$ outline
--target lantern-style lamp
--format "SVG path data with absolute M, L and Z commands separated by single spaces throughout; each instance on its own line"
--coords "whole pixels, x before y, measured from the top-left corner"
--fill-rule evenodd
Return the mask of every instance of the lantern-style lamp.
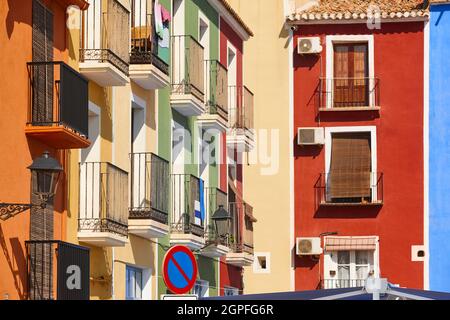
M 55 158 L 51 157 L 47 150 L 43 155 L 35 159 L 32 164 L 28 167 L 32 174 L 32 193 L 37 194 L 43 203 L 47 202 L 49 198 L 53 197 L 56 193 L 59 177 L 60 174 L 63 170 L 62 166 Z
M 219 238 L 225 238 L 230 234 L 232 218 L 231 214 L 226 210 L 225 210 L 223 205 L 220 205 L 218 209 L 214 213 L 211 218 L 214 221 L 215 229 Z

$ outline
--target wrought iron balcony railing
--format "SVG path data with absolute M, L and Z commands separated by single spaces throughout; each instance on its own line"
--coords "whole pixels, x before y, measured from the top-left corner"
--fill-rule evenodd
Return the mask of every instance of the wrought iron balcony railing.
M 167 75 L 169 75 L 169 65 L 158 56 L 158 52 L 157 35 L 155 31 L 155 26 L 154 15 L 152 14 L 153 6 L 153 1 L 145 0 L 133 0 L 131 3 L 131 43 L 130 64 L 151 64 Z
M 135 153 L 130 155 L 131 159 L 131 203 L 129 219 L 151 219 L 166 225 L 168 224 L 170 184 L 169 162 L 151 153 Z
M 205 100 L 204 77 L 204 49 L 198 41 L 191 36 L 187 35 L 172 36 L 172 94 L 191 94 L 203 102 Z
M 103 162 L 88 162 L 84 163 L 80 163 L 80 185 L 79 202 L 80 206 L 79 221 L 79 231 L 100 232 L 111 232 L 122 236 L 127 237 L 128 233 L 128 173 L 117 167 L 109 163 Z
M 229 94 L 229 122 L 230 128 L 235 129 L 243 129 L 250 130 L 254 129 L 254 95 L 247 87 L 243 86 L 229 86 L 228 92 Z
M 88 138 L 88 81 L 76 71 L 63 62 L 28 62 L 30 106 L 27 125 L 32 126 L 62 126 L 85 138 Z
M 255 220 L 253 216 L 253 208 L 248 204 L 244 202 L 234 202 L 229 204 L 229 209 L 230 213 L 233 218 L 232 227 L 232 233 L 230 239 L 231 249 L 236 253 L 246 253 L 253 254 L 254 250 L 253 231 L 253 224 Z
M 203 238 L 205 233 L 205 190 L 203 181 L 195 176 L 187 174 L 172 174 L 171 179 L 172 214 L 171 227 L 171 232 L 173 233 L 192 234 Z
M 129 75 L 129 62 L 130 54 L 129 50 L 130 40 L 129 32 L 122 32 L 130 29 L 130 16 L 128 11 L 119 1 L 115 0 L 104 1 L 102 0 L 89 0 L 90 5 L 88 9 L 82 12 L 81 48 L 80 51 L 80 62 L 94 61 L 99 62 L 109 62 L 126 75 Z
M 26 241 L 28 280 L 28 300 L 89 300 L 89 249 L 87 248 L 60 241 Z M 67 273 L 67 267 L 74 266 L 78 267 L 80 272 L 79 289 L 75 290 L 68 290 L 66 283 Z
M 364 77 L 366 78 L 323 78 L 319 79 L 319 97 L 318 102 L 319 106 L 319 110 L 332 109 L 361 109 L 376 108 L 380 106 L 380 79 Z
M 228 122 L 228 79 L 227 70 L 219 61 L 215 60 L 206 60 L 205 63 L 206 87 L 206 100 L 207 112 L 210 114 L 217 114 Z
M 331 172 L 321 174 L 315 184 L 315 197 L 317 206 L 358 206 L 383 205 L 383 173 L 363 172 Z
M 208 219 L 205 237 L 206 241 L 206 245 L 215 244 L 220 244 L 226 246 L 230 246 L 231 231 L 231 224 L 228 230 L 217 230 L 215 223 L 212 218 L 215 212 L 222 206 L 226 210 L 228 210 L 228 195 L 224 192 L 217 188 L 206 188 L 206 202 Z

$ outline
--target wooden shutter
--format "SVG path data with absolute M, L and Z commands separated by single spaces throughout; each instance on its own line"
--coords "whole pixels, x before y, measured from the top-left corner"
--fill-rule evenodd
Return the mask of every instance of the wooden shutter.
M 334 44 L 334 78 L 333 82 L 334 90 L 334 107 L 361 107 L 368 106 L 368 86 L 369 82 L 368 75 L 368 47 L 367 43 L 360 43 L 356 44 Z
M 371 193 L 370 185 L 371 169 L 371 164 L 370 133 L 336 133 L 332 135 L 332 142 L 331 165 L 330 172 L 328 176 L 328 196 L 331 201 L 342 199 L 353 199 L 356 203 L 370 197 Z
M 54 80 L 53 65 L 38 65 L 33 68 L 33 99 L 32 120 L 35 125 L 49 125 L 53 120 L 53 99 L 54 95 L 53 86 Z M 53 14 L 42 4 L 38 0 L 34 0 L 32 10 L 32 22 L 33 26 L 32 33 L 32 56 L 33 62 L 44 62 L 53 61 Z

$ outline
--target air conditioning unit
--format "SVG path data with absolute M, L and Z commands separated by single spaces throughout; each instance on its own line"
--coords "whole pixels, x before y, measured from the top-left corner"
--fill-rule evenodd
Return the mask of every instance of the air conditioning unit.
M 303 38 L 298 38 L 297 48 L 298 52 L 298 54 L 304 55 L 305 54 L 317 54 L 322 52 L 323 48 L 321 44 L 320 37 L 301 37 Z
M 296 241 L 296 253 L 299 257 L 300 256 L 321 255 L 323 251 L 321 247 L 321 242 L 320 238 L 297 238 Z
M 298 133 L 297 137 L 298 141 L 298 145 L 302 146 L 315 145 L 324 145 L 324 128 L 319 127 L 315 127 L 313 128 L 298 128 Z

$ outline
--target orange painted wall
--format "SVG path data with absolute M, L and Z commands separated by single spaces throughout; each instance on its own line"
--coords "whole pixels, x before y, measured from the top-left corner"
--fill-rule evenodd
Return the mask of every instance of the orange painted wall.
M 30 203 L 30 173 L 27 168 L 32 162 L 33 158 L 40 156 L 46 149 L 66 167 L 65 152 L 55 150 L 37 141 L 27 138 L 24 133 L 29 105 L 28 92 L 28 75 L 26 63 L 32 60 L 32 0 L 6 0 L 0 2 L 0 73 L 2 77 L 0 84 L 0 151 L 1 155 L 0 168 L 0 202 L 25 203 Z M 0 221 L 0 300 L 7 299 L 25 299 L 27 278 L 25 241 L 29 239 L 29 229 L 30 213 L 28 211 L 6 221 Z M 59 1 L 53 0 L 41 1 L 54 13 L 54 60 L 67 61 L 68 57 L 66 29 L 66 7 Z M 55 198 L 55 208 L 54 239 L 64 240 L 65 236 L 63 231 L 65 227 L 67 185 L 64 173 L 59 183 L 58 193 Z

